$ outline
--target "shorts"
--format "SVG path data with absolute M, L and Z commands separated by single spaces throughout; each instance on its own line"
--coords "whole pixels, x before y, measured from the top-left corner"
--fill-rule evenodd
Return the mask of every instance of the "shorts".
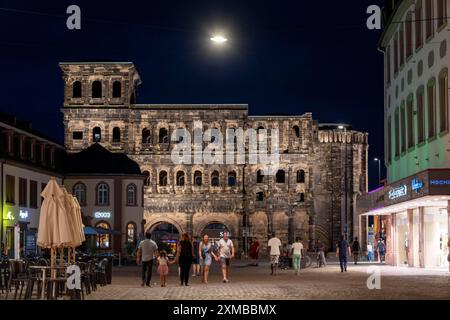
M 221 257 L 220 259 L 222 267 L 223 266 L 230 266 L 230 258 L 225 258 Z
M 281 256 L 277 255 L 270 255 L 270 258 L 271 264 L 278 264 L 279 262 L 279 257 Z
M 157 271 L 159 275 L 164 275 L 164 276 L 168 275 L 168 266 L 166 265 L 159 265 Z

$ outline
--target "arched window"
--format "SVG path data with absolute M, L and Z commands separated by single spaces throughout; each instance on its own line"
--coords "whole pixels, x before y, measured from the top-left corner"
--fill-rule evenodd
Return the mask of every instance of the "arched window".
M 98 249 L 107 249 L 111 248 L 110 234 L 97 234 L 97 242 L 96 244 Z M 100 228 L 108 230 L 110 229 L 110 227 L 108 223 L 104 221 L 101 221 L 95 225 L 96 228 Z
M 81 98 L 82 96 L 82 85 L 80 81 L 75 81 L 73 84 L 72 88 L 73 90 L 72 97 L 75 98 Z
M 119 81 L 114 81 L 113 84 L 113 98 L 120 98 L 121 96 L 121 82 Z
M 161 128 L 159 131 L 159 143 L 169 143 L 169 137 L 168 130 L 165 128 Z
M 94 81 L 92 84 L 92 98 L 102 98 L 102 83 L 99 81 Z
M 293 130 L 296 137 L 296 138 L 300 138 L 300 130 L 299 126 L 295 125 L 294 127 L 293 125 Z
M 256 195 L 256 201 L 263 201 L 264 199 L 264 192 L 257 192 Z
M 132 222 L 129 222 L 126 227 L 126 242 L 129 243 L 135 243 L 136 239 L 136 223 Z
M 184 186 L 185 184 L 185 173 L 182 171 L 178 171 L 176 175 L 176 182 L 177 186 Z
M 263 126 L 259 126 L 257 130 L 258 135 L 259 134 L 263 132 L 261 131 L 265 129 Z
M 150 144 L 151 142 L 151 133 L 149 129 L 145 128 L 142 131 L 142 143 L 145 144 Z
M 264 177 L 264 175 L 263 170 L 258 170 L 257 173 L 257 183 L 263 183 Z
M 167 186 L 167 172 L 165 171 L 160 171 L 159 176 L 159 185 L 162 186 Z
M 199 171 L 195 171 L 194 176 L 194 182 L 195 186 L 199 186 L 198 187 L 202 185 L 202 172 Z
M 103 206 L 109 205 L 109 187 L 107 183 L 102 182 L 97 185 L 97 205 L 105 205 Z
M 285 171 L 283 170 L 278 170 L 276 174 L 276 183 L 285 183 Z
M 73 193 L 74 195 L 77 199 L 81 207 L 86 205 L 86 187 L 84 183 L 78 182 L 73 187 Z
M 297 183 L 304 183 L 305 181 L 305 172 L 304 170 L 300 170 L 298 171 L 297 172 Z
M 211 186 L 217 187 L 218 185 L 219 187 L 219 175 L 218 171 L 214 171 L 211 175 Z
M 234 171 L 232 171 L 228 173 L 228 186 L 232 187 L 236 186 L 236 172 Z
M 119 127 L 114 127 L 113 130 L 113 142 L 120 142 L 121 138 L 120 129 Z
M 137 188 L 135 184 L 129 184 L 127 187 L 127 205 L 130 206 L 136 206 L 137 204 Z
M 144 185 L 148 187 L 148 185 L 149 187 L 151 182 L 150 177 L 150 172 L 146 170 L 146 171 L 143 172 L 143 173 L 145 176 L 146 177 L 144 181 Z
M 94 128 L 93 129 L 93 141 L 96 142 L 101 142 L 101 129 L 100 127 L 96 127 Z

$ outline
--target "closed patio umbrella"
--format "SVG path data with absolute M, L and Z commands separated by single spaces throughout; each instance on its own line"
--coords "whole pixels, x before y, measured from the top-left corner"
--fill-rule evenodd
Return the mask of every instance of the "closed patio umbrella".
M 83 230 L 84 227 L 82 221 L 81 208 L 77 199 L 75 196 L 72 196 L 72 199 L 74 203 L 76 211 L 75 209 L 76 216 L 75 214 L 76 224 L 77 233 L 79 234 L 80 244 L 86 240 L 85 237 Z
M 67 191 L 64 186 L 61 188 L 64 194 L 64 199 L 67 216 L 69 222 L 71 242 L 67 246 L 74 248 L 80 245 L 81 245 L 81 240 L 79 234 L 77 230 L 78 226 L 76 215 L 76 208 L 72 195 L 70 195 Z

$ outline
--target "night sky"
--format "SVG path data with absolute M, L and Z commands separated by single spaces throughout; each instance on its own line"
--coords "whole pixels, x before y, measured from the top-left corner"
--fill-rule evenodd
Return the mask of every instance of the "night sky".
M 63 97 L 63 83 L 58 65 L 59 61 L 131 61 L 135 63 L 143 81 L 138 93 L 137 103 L 248 103 L 250 115 L 313 113 L 313 117 L 321 122 L 342 122 L 351 124 L 356 129 L 369 132 L 370 154 L 370 187 L 374 188 L 378 182 L 378 164 L 371 159 L 383 156 L 383 55 L 376 49 L 380 32 L 366 29 L 367 7 L 373 4 L 383 5 L 383 0 L 337 1 L 333 0 L 315 1 L 248 1 L 177 1 L 173 0 L 151 1 L 63 1 L 36 1 L 0 0 L 0 111 L 16 114 L 20 119 L 32 121 L 34 128 L 62 143 L 63 139 L 62 107 Z M 66 8 L 72 4 L 80 5 L 82 16 L 82 30 L 67 30 L 66 25 Z M 215 31 L 222 31 L 229 39 L 227 46 L 220 49 L 212 47 L 209 39 Z

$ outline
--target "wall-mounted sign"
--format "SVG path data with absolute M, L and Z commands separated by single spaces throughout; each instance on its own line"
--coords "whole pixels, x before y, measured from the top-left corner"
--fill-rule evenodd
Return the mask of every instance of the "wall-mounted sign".
M 419 179 L 413 179 L 411 182 L 411 186 L 412 190 L 418 192 L 423 188 L 424 184 L 424 182 L 422 181 L 417 180 Z
M 408 186 L 404 185 L 393 189 L 389 191 L 388 196 L 391 200 L 399 198 L 407 195 L 407 187 Z
M 95 212 L 94 215 L 95 218 L 100 219 L 107 219 L 111 218 L 111 212 Z
M 24 210 L 20 210 L 19 215 L 21 219 L 25 219 L 28 218 L 29 214 L 28 211 Z
M 441 186 L 450 185 L 450 180 L 444 180 L 432 179 L 434 180 L 430 180 L 430 185 L 434 185 Z
M 11 211 L 8 211 L 6 215 L 6 218 L 4 219 L 9 220 L 13 220 L 15 219 Z

